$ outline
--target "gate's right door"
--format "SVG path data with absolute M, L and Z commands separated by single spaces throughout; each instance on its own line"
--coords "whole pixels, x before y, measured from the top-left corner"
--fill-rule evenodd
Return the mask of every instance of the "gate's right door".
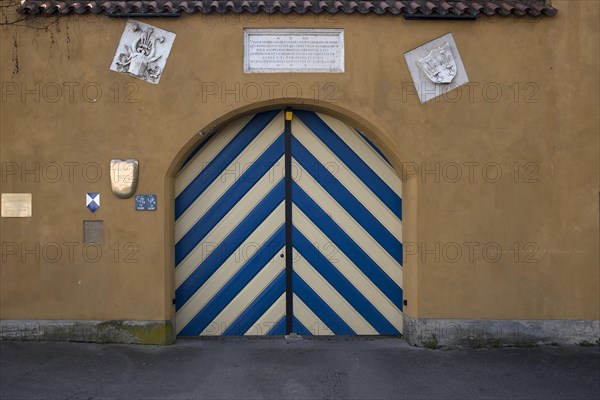
M 402 332 L 402 226 L 401 181 L 385 158 L 359 132 L 334 118 L 308 111 L 294 111 L 291 124 L 292 172 L 292 231 L 293 265 L 292 283 L 293 293 L 293 331 L 305 335 L 394 335 Z

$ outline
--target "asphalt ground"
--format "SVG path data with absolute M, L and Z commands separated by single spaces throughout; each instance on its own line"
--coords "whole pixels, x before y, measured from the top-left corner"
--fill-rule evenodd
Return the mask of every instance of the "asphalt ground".
M 545 346 L 530 348 L 468 349 L 432 349 L 412 347 L 400 339 L 344 339 L 287 341 L 281 337 L 272 339 L 178 340 L 175 345 L 162 347 L 129 345 L 52 342 L 0 342 L 0 399 L 7 399 L 301 399 L 584 399 L 600 400 L 600 347 L 560 346 Z

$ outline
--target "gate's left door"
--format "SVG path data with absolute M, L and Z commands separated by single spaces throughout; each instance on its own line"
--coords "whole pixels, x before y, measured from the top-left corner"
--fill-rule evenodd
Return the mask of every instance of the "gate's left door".
M 176 293 L 176 327 L 178 335 L 187 336 L 210 335 L 242 335 L 285 334 L 286 293 L 285 259 L 284 117 L 281 111 L 270 111 L 243 118 L 231 124 L 209 140 L 185 163 L 176 180 L 175 221 Z

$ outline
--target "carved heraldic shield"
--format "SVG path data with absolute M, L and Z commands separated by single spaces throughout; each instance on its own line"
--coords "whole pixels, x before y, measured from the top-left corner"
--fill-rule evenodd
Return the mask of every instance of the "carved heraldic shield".
M 457 73 L 457 68 L 449 43 L 445 43 L 440 47 L 430 50 L 425 57 L 418 60 L 417 64 L 429 79 L 436 84 L 452 82 Z
M 125 199 L 131 197 L 135 192 L 137 187 L 139 166 L 137 160 L 133 159 L 122 160 L 118 159 L 113 159 L 110 163 L 110 167 L 111 187 L 112 191 L 117 197 Z

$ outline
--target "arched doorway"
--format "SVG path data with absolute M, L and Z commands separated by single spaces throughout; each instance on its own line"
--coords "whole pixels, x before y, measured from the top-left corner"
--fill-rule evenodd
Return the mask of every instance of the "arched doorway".
M 360 132 L 334 117 L 310 111 L 290 109 L 269 111 L 243 117 L 227 125 L 202 143 L 186 161 L 177 175 L 175 189 L 175 273 L 176 331 L 179 336 L 218 335 L 282 335 L 294 332 L 304 335 L 394 335 L 402 333 L 402 183 L 387 160 Z

